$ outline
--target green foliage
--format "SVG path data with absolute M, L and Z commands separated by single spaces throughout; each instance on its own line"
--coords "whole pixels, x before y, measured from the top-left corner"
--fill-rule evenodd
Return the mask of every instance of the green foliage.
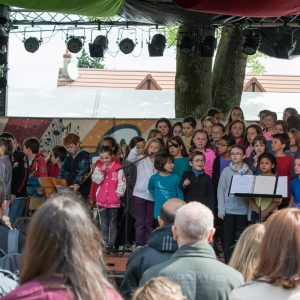
M 174 26 L 167 26 L 169 27 L 164 27 L 161 31 L 160 29 L 160 33 L 165 35 L 167 40 L 167 47 L 169 47 L 176 46 L 177 40 L 177 36 L 179 28 L 180 27 Z
M 267 57 L 263 54 L 259 52 L 255 52 L 257 53 L 253 55 L 249 55 L 247 59 L 247 73 L 249 73 L 255 75 L 261 75 L 265 73 L 266 71 L 266 69 L 259 59 L 263 57 Z
M 91 58 L 85 49 L 84 47 L 79 57 L 77 57 L 77 67 L 80 68 L 95 68 L 102 69 L 104 68 L 103 59 L 104 58 Z

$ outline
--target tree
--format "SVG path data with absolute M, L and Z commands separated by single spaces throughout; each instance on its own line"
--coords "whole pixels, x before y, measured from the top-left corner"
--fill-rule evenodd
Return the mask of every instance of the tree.
M 77 67 L 80 68 L 95 68 L 102 69 L 104 68 L 103 59 L 104 58 L 91 58 L 85 49 L 84 47 L 79 57 L 77 57 Z
M 252 56 L 248 56 L 243 53 L 240 46 L 241 36 L 241 32 L 236 28 L 223 28 L 217 32 L 220 36 L 217 51 L 214 62 L 211 58 L 203 58 L 200 54 L 199 47 L 189 54 L 182 54 L 177 46 L 176 65 L 175 92 L 175 107 L 176 117 L 181 117 L 192 114 L 198 117 L 203 115 L 209 107 L 215 106 L 220 109 L 225 115 L 232 107 L 240 104 L 246 69 L 246 64 L 253 74 L 257 75 L 264 72 L 264 68 L 258 59 L 262 55 L 258 54 Z M 167 31 L 167 41 L 169 46 L 176 44 L 174 39 L 180 41 L 183 36 L 192 36 L 194 41 L 201 41 L 205 35 L 214 35 L 214 30 L 193 26 L 180 26 L 177 30 L 173 27 Z

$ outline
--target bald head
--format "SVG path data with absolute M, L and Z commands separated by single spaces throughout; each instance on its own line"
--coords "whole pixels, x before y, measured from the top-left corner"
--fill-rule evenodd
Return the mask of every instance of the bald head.
M 172 225 L 173 224 L 175 219 L 175 215 L 178 209 L 184 205 L 185 205 L 185 202 L 183 200 L 176 198 L 172 198 L 165 202 L 161 208 L 159 218 L 162 222 L 164 224 L 159 224 L 162 226 L 168 225 Z
M 177 241 L 179 245 L 190 243 L 195 243 L 201 241 L 208 241 L 214 233 L 213 220 L 213 215 L 210 209 L 206 206 L 198 202 L 191 202 L 178 209 L 176 213 L 174 224 L 176 229 Z

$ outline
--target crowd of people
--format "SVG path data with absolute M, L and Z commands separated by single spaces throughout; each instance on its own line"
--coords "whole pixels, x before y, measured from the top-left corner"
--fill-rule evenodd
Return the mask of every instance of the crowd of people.
M 233 107 L 229 113 L 227 120 L 222 122 L 222 112 L 215 108 L 210 109 L 200 121 L 190 115 L 174 125 L 166 118 L 158 119 L 154 129 L 150 130 L 147 137 L 133 137 L 128 145 L 119 145 L 112 136 L 103 137 L 98 152 L 90 153 L 82 149 L 79 135 L 70 132 L 63 138 L 62 145 L 56 145 L 46 158 L 39 148 L 39 139 L 32 137 L 26 139 L 20 147 L 12 134 L 4 132 L 0 136 L 0 249 L 9 253 L 8 236 L 24 213 L 28 197 L 38 194 L 43 195 L 38 178 L 49 177 L 65 179 L 72 193 L 64 192 L 54 195 L 34 213 L 26 237 L 25 247 L 22 253 L 25 237 L 20 233 L 17 252 L 21 253 L 20 286 L 2 299 L 32 299 L 25 295 L 35 292 L 42 300 L 52 293 L 61 299 L 121 299 L 120 293 L 126 299 L 156 299 L 161 296 L 171 299 L 247 299 L 254 297 L 265 299 L 269 294 L 276 299 L 300 299 L 300 124 L 300 118 L 295 108 L 286 108 L 281 120 L 277 120 L 277 114 L 268 110 L 259 111 L 259 122 L 246 122 L 241 107 Z M 262 198 L 231 194 L 230 190 L 233 175 L 287 176 L 288 197 Z M 126 271 L 118 292 L 107 279 L 103 261 L 102 248 L 105 253 L 116 253 L 120 245 L 129 243 L 135 250 L 129 257 Z M 94 207 L 101 231 L 94 225 L 88 211 Z

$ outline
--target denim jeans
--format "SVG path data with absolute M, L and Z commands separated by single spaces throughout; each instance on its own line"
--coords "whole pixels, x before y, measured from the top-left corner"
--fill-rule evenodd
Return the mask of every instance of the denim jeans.
M 17 197 L 19 198 L 15 198 L 14 202 L 10 204 L 9 209 L 9 213 L 8 213 L 10 220 L 10 221 L 13 226 L 16 220 L 16 219 L 22 217 L 23 211 L 25 207 L 25 197 Z
M 105 243 L 110 246 L 115 246 L 116 239 L 117 235 L 117 222 L 118 208 L 107 208 L 99 207 L 101 223 L 101 230 Z

